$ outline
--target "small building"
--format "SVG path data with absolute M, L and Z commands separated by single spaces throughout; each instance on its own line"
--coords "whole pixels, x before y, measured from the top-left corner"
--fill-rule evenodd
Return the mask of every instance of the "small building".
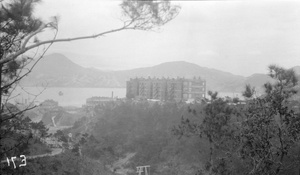
M 92 98 L 88 98 L 86 101 L 86 104 L 84 106 L 88 108 L 92 108 L 96 106 L 103 106 L 112 101 L 113 101 L 113 98 L 109 97 L 90 97 Z
M 46 109 L 53 109 L 58 107 L 58 102 L 51 99 L 49 99 L 44 101 L 40 104 L 40 106 L 41 108 Z

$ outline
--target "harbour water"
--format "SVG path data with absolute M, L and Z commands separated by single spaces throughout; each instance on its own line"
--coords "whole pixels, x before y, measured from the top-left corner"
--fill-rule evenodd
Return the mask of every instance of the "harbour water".
M 60 106 L 71 106 L 80 107 L 86 103 L 86 99 L 95 96 L 107 97 L 122 98 L 126 97 L 126 88 L 80 88 L 58 87 L 50 87 L 46 88 L 42 87 L 29 87 L 21 88 L 19 87 L 13 92 L 12 97 L 15 97 L 10 100 L 13 103 L 30 103 L 34 101 L 36 105 L 44 101 L 44 100 L 51 99 L 58 102 Z M 227 96 L 232 98 L 235 97 L 242 99 L 241 93 L 225 92 L 219 92 L 218 95 L 220 97 L 225 97 Z M 208 97 L 208 93 L 206 96 Z
M 58 102 L 60 106 L 73 106 L 80 107 L 86 103 L 86 99 L 95 96 L 108 97 L 112 97 L 124 98 L 126 94 L 126 88 L 80 88 L 58 87 L 50 87 L 46 88 L 42 87 L 28 87 L 22 88 L 18 87 L 12 94 L 13 99 L 9 100 L 13 103 L 30 103 L 34 101 L 37 104 L 43 102 L 44 100 L 51 99 Z

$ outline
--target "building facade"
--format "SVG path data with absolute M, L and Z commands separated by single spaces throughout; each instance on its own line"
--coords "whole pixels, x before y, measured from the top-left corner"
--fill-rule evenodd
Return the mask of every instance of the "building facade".
M 159 78 L 161 79 L 155 78 L 137 78 L 131 79 L 127 82 L 126 93 L 126 97 L 129 98 L 152 99 L 163 101 L 186 101 L 192 99 L 200 99 L 205 98 L 206 90 L 206 81 L 199 77 L 191 79 L 179 78 Z
M 86 104 L 82 106 L 85 107 L 90 108 L 94 108 L 96 106 L 104 106 L 114 100 L 113 98 L 107 97 L 93 97 L 86 99 Z

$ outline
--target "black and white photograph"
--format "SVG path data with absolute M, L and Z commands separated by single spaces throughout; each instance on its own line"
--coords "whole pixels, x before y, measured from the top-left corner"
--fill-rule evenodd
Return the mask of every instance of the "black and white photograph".
M 0 93 L 0 156 L 1 162 L 0 175 L 300 175 L 300 1 L 296 0 L 83 0 L 0 0 Z

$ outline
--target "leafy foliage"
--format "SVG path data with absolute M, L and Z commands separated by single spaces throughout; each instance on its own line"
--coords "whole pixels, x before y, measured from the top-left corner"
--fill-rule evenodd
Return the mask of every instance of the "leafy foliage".
M 264 98 L 260 98 L 252 100 L 247 107 L 245 111 L 245 119 L 242 123 L 241 142 L 241 156 L 249 162 L 251 169 L 250 174 L 278 174 L 283 172 L 287 167 L 294 166 L 293 164 L 289 165 L 286 164 L 286 159 L 290 160 L 296 157 L 288 157 L 292 147 L 299 141 L 300 127 L 300 117 L 288 108 L 289 98 L 296 93 L 295 89 L 293 87 L 297 84 L 297 80 L 293 71 L 284 69 L 276 66 L 270 66 L 270 76 L 277 81 L 273 85 L 269 83 L 265 84 L 267 94 Z M 299 164 L 299 160 L 294 162 Z
M 252 98 L 255 93 L 255 87 L 251 87 L 250 83 L 249 85 L 248 83 L 245 87 L 245 90 L 242 94 L 244 97 L 248 99 Z
M 218 157 L 221 153 L 219 152 L 232 152 L 236 148 L 235 141 L 235 137 L 236 137 L 234 132 L 235 126 L 233 126 L 232 122 L 234 118 L 235 111 L 233 107 L 228 105 L 226 100 L 217 97 L 218 92 L 212 93 L 211 90 L 209 94 L 211 97 L 211 102 L 200 106 L 196 106 L 196 109 L 188 110 L 194 115 L 191 117 L 182 118 L 181 124 L 173 129 L 174 134 L 179 136 L 194 135 L 201 139 L 207 140 L 209 145 L 201 148 L 206 150 L 209 154 L 206 162 L 204 161 L 201 163 L 203 164 L 202 168 L 199 172 L 200 174 L 206 171 L 210 173 L 218 172 L 223 168 L 224 170 L 223 175 L 227 170 L 224 168 L 229 165 L 226 164 L 227 159 Z M 198 107 L 199 112 L 195 112 Z
M 30 1 L 22 0 L 17 1 L 9 2 L 6 3 L 4 2 L 1 3 L 0 12 L 0 26 L 1 24 L 0 33 L 1 33 L 0 40 L 0 57 L 2 61 L 6 56 L 15 52 L 19 50 L 22 46 L 22 41 L 29 35 L 40 27 L 42 23 L 41 21 L 33 16 L 33 8 L 35 4 L 39 2 L 38 0 L 28 0 Z M 16 59 L 10 61 L 5 64 L 0 64 L 1 70 L 1 96 L 8 92 L 8 91 L 15 82 L 15 78 L 19 77 L 20 71 L 23 69 L 27 62 L 31 60 L 29 57 L 23 56 L 23 57 Z
M 156 1 L 151 0 L 149 1 L 124 0 L 120 5 L 123 11 L 125 25 L 129 25 L 130 27 L 134 29 L 145 30 L 150 30 L 157 26 L 159 27 L 165 24 L 174 18 L 178 13 L 181 7 L 177 6 L 171 6 L 170 2 L 168 0 Z
M 29 118 L 25 118 L 22 116 L 18 116 L 20 117 L 17 117 L 13 120 L 8 120 L 1 123 L 1 159 L 2 161 L 5 155 L 6 157 L 11 156 L 25 154 L 29 154 L 30 141 L 37 139 L 45 138 L 48 134 L 47 133 L 48 130 L 41 122 L 37 123 L 32 122 Z
M 297 84 L 297 78 L 292 70 L 287 70 L 277 66 L 271 65 L 269 68 L 271 77 L 275 80 L 275 84 L 265 83 L 266 94 L 258 98 L 253 98 L 254 89 L 247 85 L 244 94 L 248 99 L 246 105 L 242 105 L 228 106 L 226 100 L 217 98 L 217 93 L 209 93 L 212 99 L 210 103 L 205 105 L 201 113 L 195 113 L 190 110 L 198 120 L 193 120 L 189 117 L 182 119 L 181 124 L 174 129 L 176 135 L 197 135 L 202 138 L 207 139 L 210 144 L 210 156 L 207 162 L 199 172 L 199 174 L 207 172 L 210 174 L 284 174 L 297 171 L 297 167 L 300 161 L 296 148 L 299 147 L 300 131 L 300 114 L 292 110 L 290 98 L 298 91 L 294 88 Z
M 98 106 L 95 109 L 95 119 L 90 123 L 93 123 L 92 128 L 86 143 L 82 147 L 82 154 L 95 160 L 99 160 L 108 165 L 112 164 L 120 158 L 129 153 L 135 153 L 135 156 L 130 159 L 130 161 L 124 168 L 135 170 L 138 165 L 151 164 L 151 173 L 162 174 L 167 174 L 171 172 L 176 174 L 194 174 L 198 165 L 193 162 L 198 162 L 201 157 L 194 156 L 190 156 L 193 152 L 197 150 L 200 143 L 195 140 L 185 140 L 179 141 L 172 134 L 171 130 L 174 124 L 180 121 L 180 116 L 188 109 L 186 104 L 167 103 L 165 104 L 142 102 L 138 103 L 131 101 L 125 102 L 118 102 L 114 105 Z M 176 170 L 174 169 L 176 164 L 183 164 Z

